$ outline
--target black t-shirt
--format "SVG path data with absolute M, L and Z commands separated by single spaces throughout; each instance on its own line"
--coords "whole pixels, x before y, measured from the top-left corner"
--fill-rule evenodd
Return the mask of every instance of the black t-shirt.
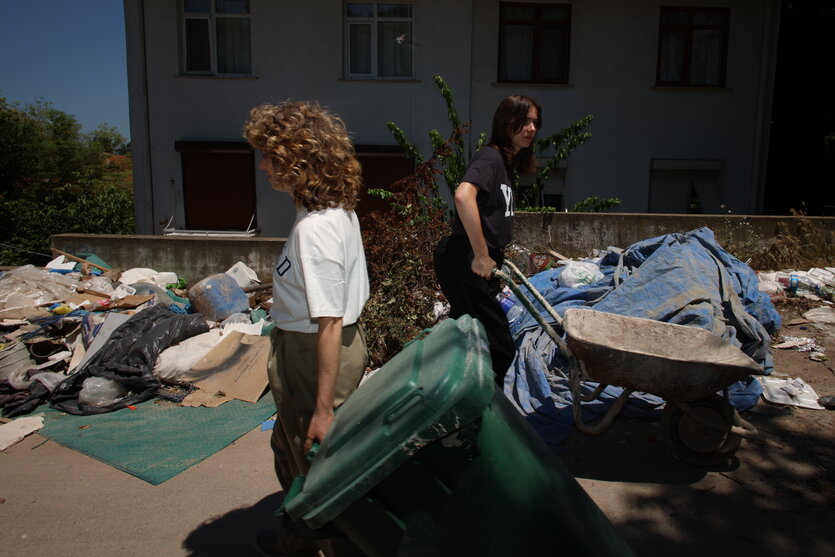
M 472 158 L 461 181 L 472 183 L 478 187 L 476 200 L 479 209 L 483 233 L 489 250 L 494 253 L 499 252 L 511 241 L 514 209 L 513 191 L 504 160 L 498 150 L 489 146 L 483 146 Z M 466 234 L 457 212 L 453 224 L 453 233 L 457 235 Z

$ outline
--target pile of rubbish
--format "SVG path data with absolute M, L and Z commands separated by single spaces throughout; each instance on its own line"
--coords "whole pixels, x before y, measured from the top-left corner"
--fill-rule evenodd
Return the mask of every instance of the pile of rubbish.
M 254 271 L 241 262 L 223 273 L 212 275 L 186 289 L 184 280 L 175 274 L 146 268 L 111 269 L 95 255 L 83 260 L 65 253 L 42 268 L 29 265 L 13 268 L 0 274 L 0 408 L 5 419 L 27 414 L 42 404 L 75 415 L 97 414 L 122 409 L 159 396 L 189 406 L 215 406 L 233 398 L 255 402 L 267 390 L 266 363 L 269 351 L 270 309 L 270 286 L 262 287 Z
M 760 290 L 768 293 L 774 298 L 784 297 L 788 293 L 815 301 L 825 301 L 832 302 L 835 295 L 835 268 L 831 267 L 824 268 L 812 268 L 806 271 L 800 270 L 789 270 L 757 273 L 760 283 Z
M 256 402 L 267 388 L 266 365 L 269 352 L 271 285 L 261 285 L 255 272 L 240 261 L 225 272 L 207 277 L 188 288 L 177 274 L 144 268 L 114 270 L 94 255 L 84 259 L 64 253 L 43 268 L 26 265 L 0 273 L 0 408 L 5 419 L 27 414 L 43 403 L 70 414 L 95 414 L 123 409 L 158 396 L 188 406 L 216 406 L 232 398 Z M 642 241 L 623 249 L 611 247 L 583 260 L 569 260 L 556 253 L 536 254 L 512 245 L 508 257 L 530 277 L 530 282 L 560 315 L 575 306 L 705 329 L 738 347 L 768 373 L 772 373 L 771 336 L 782 324 L 771 300 L 789 293 L 825 301 L 832 300 L 835 268 L 758 273 L 719 246 L 711 230 L 702 228 L 683 234 L 670 234 Z M 547 441 L 565 438 L 573 423 L 566 361 L 534 316 L 506 289 L 501 298 L 518 351 L 504 386 L 505 393 Z M 752 378 L 730 386 L 729 401 L 740 410 L 752 407 L 763 392 L 763 383 Z M 655 395 L 634 392 L 622 413 L 628 416 L 654 415 L 665 402 Z M 603 414 L 623 390 L 610 385 L 596 402 L 582 405 L 590 417 Z M 549 313 L 535 301 L 542 319 L 553 324 Z M 583 392 L 591 392 L 597 385 L 588 381 Z
M 831 300 L 835 268 L 759 274 L 721 247 L 710 229 L 701 228 L 684 234 L 669 234 L 641 241 L 624 249 L 613 247 L 597 252 L 594 257 L 577 260 L 564 258 L 555 253 L 534 255 L 519 247 L 509 258 L 526 273 L 534 272 L 529 281 L 562 318 L 567 309 L 580 306 L 622 315 L 702 328 L 728 341 L 761 366 L 766 377 L 773 372 L 771 336 L 781 328 L 781 320 L 772 299 L 789 293 L 824 301 Z M 500 295 L 517 348 L 516 358 L 505 380 L 504 391 L 544 439 L 556 446 L 571 432 L 574 422 L 568 369 L 570 364 L 540 324 L 542 320 L 554 327 L 555 321 L 540 303 L 533 301 L 540 318 L 531 315 L 509 288 Z M 763 393 L 764 382 L 750 376 L 747 380 L 734 383 L 729 388 L 729 402 L 741 412 L 753 407 Z M 636 417 L 657 415 L 666 401 L 649 393 L 633 392 L 620 415 Z M 610 384 L 594 402 L 582 403 L 584 421 L 604 415 L 624 389 Z M 590 394 L 599 385 L 589 381 L 582 385 L 582 395 Z

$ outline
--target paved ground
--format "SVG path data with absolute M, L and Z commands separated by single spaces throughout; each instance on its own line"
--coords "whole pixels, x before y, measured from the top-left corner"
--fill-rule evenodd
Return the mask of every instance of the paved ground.
M 702 557 L 710 554 L 767 557 L 829 557 L 834 555 L 835 493 L 835 419 L 831 411 L 796 410 L 788 413 L 762 404 L 748 418 L 761 430 L 759 439 L 744 442 L 736 462 L 724 469 L 699 469 L 674 460 L 663 441 L 657 422 L 618 420 L 603 437 L 572 436 L 561 458 L 640 556 Z M 1 553 L 5 556 L 225 556 L 252 555 L 253 534 L 270 525 L 270 514 L 279 504 L 268 445 L 268 433 L 255 429 L 227 448 L 157 487 L 34 434 L 0 454 L 0 518 L 5 534 Z M 805 378 L 820 394 L 835 394 L 835 380 L 827 363 L 812 362 L 805 353 L 778 351 L 776 371 Z M 814 334 L 835 354 L 832 332 L 799 329 L 803 326 L 784 327 L 783 334 Z M 554 539 L 556 555 L 560 540 Z
M 571 436 L 562 459 L 580 482 L 640 556 L 702 557 L 709 554 L 766 557 L 822 557 L 835 555 L 835 411 L 777 407 L 762 401 L 744 416 L 758 429 L 758 437 L 743 442 L 735 461 L 725 468 L 703 469 L 675 461 L 665 443 L 659 423 L 618 419 L 603 437 Z M 808 352 L 774 349 L 775 374 L 803 378 L 820 395 L 835 394 L 833 360 L 822 362 L 810 360 Z M 819 304 L 797 299 L 775 302 L 784 324 L 776 337 L 814 337 L 832 359 L 835 355 L 835 327 L 805 323 L 789 324 L 806 310 Z
M 277 484 L 271 469 L 271 456 L 268 444 L 269 434 L 256 429 L 222 451 L 158 486 L 154 486 L 82 454 L 63 447 L 34 434 L 0 454 L 0 495 L 5 501 L 0 506 L 0 518 L 5 534 L 0 553 L 6 556 L 148 556 L 216 556 L 253 555 L 252 539 L 256 531 L 270 526 L 270 514 L 278 505 Z

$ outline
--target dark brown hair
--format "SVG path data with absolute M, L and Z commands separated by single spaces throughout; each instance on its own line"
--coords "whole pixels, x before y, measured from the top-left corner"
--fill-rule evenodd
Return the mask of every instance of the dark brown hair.
M 536 171 L 536 161 L 532 145 L 514 154 L 513 150 L 512 137 L 522 129 L 527 122 L 528 113 L 531 107 L 536 108 L 538 117 L 535 124 L 538 131 L 541 127 L 542 113 L 540 105 L 532 98 L 522 95 L 513 95 L 504 99 L 497 108 L 493 118 L 491 136 L 489 144 L 499 149 L 508 167 L 524 174 Z

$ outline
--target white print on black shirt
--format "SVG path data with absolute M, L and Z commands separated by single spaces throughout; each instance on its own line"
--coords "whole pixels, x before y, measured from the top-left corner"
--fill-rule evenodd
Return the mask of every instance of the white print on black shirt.
M 509 217 L 514 215 L 512 203 L 512 191 L 510 187 L 505 184 L 501 184 L 500 188 L 505 200 L 506 206 L 505 217 Z
M 288 258 L 285 256 L 283 260 L 276 266 L 276 271 L 279 276 L 283 276 L 290 268 L 291 264 Z

